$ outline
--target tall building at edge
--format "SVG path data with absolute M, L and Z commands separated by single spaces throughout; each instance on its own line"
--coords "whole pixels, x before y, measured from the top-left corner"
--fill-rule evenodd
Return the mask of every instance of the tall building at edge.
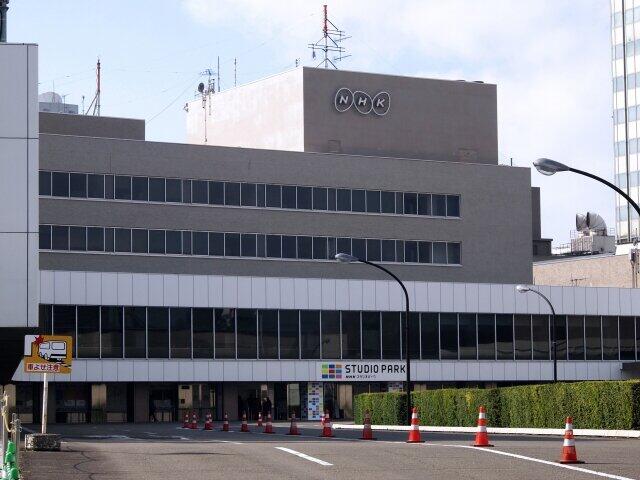
M 188 145 L 145 141 L 145 121 L 37 111 L 36 46 L 0 44 L 0 142 L 16 144 L 10 162 L 0 147 L 0 228 L 0 321 L 4 342 L 4 383 L 15 399 L 13 407 L 25 421 L 37 421 L 40 414 L 41 376 L 23 371 L 21 334 L 34 331 L 70 335 L 75 339 L 72 375 L 54 375 L 49 390 L 49 419 L 59 422 L 148 422 L 152 410 L 159 421 L 176 421 L 188 410 L 235 418 L 244 410 L 255 417 L 258 403 L 269 396 L 278 420 L 291 415 L 316 420 L 325 408 L 335 417 L 351 418 L 353 394 L 402 389 L 405 351 L 411 350 L 413 380 L 417 389 L 445 386 L 488 386 L 550 381 L 552 377 L 550 312 L 537 296 L 517 294 L 515 284 L 532 282 L 532 256 L 545 242 L 540 236 L 539 191 L 531 187 L 530 169 L 499 165 L 495 84 L 300 68 L 219 93 L 206 93 L 187 105 Z M 555 305 L 560 380 L 617 379 L 637 376 L 636 314 L 640 314 L 640 290 L 617 288 L 540 287 Z M 404 345 L 402 334 L 403 295 L 397 284 L 367 265 L 335 263 L 336 252 L 345 252 L 385 265 L 406 282 L 410 300 L 410 345 Z M 2 238 L 24 230 L 13 242 Z M 18 197 L 25 205 L 8 210 Z

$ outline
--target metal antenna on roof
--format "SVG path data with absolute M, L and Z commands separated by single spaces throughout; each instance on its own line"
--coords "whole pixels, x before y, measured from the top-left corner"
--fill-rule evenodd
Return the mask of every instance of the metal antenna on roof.
M 343 41 L 352 37 L 346 35 L 344 31 L 339 29 L 328 17 L 327 8 L 326 3 L 323 7 L 323 13 L 324 17 L 323 24 L 323 35 L 317 42 L 307 45 L 312 51 L 312 59 L 316 59 L 316 49 L 324 54 L 321 61 L 316 67 L 324 66 L 326 68 L 330 67 L 337 69 L 336 63 L 350 56 L 345 54 L 345 47 L 341 46 Z M 330 59 L 330 52 L 337 54 Z
M 93 107 L 92 116 L 100 116 L 100 107 L 101 85 L 101 65 L 100 60 L 98 57 L 96 68 L 96 92 L 93 99 L 89 105 L 85 114 Z

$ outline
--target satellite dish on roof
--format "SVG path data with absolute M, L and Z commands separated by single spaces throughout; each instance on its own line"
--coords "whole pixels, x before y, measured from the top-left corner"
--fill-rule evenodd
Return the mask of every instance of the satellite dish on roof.
M 198 92 L 202 94 L 203 93 L 204 93 L 205 86 L 204 83 L 200 82 L 198 86 Z

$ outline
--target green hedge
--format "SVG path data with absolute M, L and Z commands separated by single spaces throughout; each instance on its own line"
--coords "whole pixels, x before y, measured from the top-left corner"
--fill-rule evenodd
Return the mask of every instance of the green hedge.
M 412 404 L 418 408 L 421 425 L 437 426 L 472 426 L 476 424 L 479 405 L 485 405 L 489 426 L 513 427 L 561 428 L 566 416 L 573 416 L 575 428 L 616 429 L 640 429 L 640 381 L 594 381 L 589 382 L 562 383 L 539 385 L 529 385 L 489 389 L 452 388 L 412 392 Z M 406 397 L 404 393 L 378 393 L 356 395 L 354 403 L 354 415 L 356 423 L 362 423 L 365 409 L 371 412 L 373 424 L 404 424 L 406 416 Z

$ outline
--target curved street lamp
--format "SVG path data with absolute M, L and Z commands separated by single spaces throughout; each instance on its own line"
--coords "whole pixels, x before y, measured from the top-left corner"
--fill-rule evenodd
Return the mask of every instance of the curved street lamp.
M 520 293 L 524 293 L 531 292 L 536 294 L 546 301 L 551 310 L 552 316 L 552 348 L 553 370 L 553 382 L 556 383 L 557 381 L 557 348 L 556 333 L 555 310 L 552 304 L 548 298 L 543 294 L 539 291 L 535 289 L 530 286 L 522 285 L 517 285 L 516 290 Z
M 377 264 L 346 253 L 337 253 L 334 258 L 338 261 L 344 263 L 354 263 L 358 262 L 369 265 L 384 272 L 393 278 L 401 287 L 404 293 L 405 297 L 406 316 L 404 326 L 404 338 L 406 358 L 406 387 L 407 397 L 406 401 L 407 413 L 407 424 L 411 426 L 411 390 L 410 367 L 410 354 L 409 331 L 408 325 L 409 323 L 409 298 L 407 290 L 403 283 L 395 274 L 383 267 Z

